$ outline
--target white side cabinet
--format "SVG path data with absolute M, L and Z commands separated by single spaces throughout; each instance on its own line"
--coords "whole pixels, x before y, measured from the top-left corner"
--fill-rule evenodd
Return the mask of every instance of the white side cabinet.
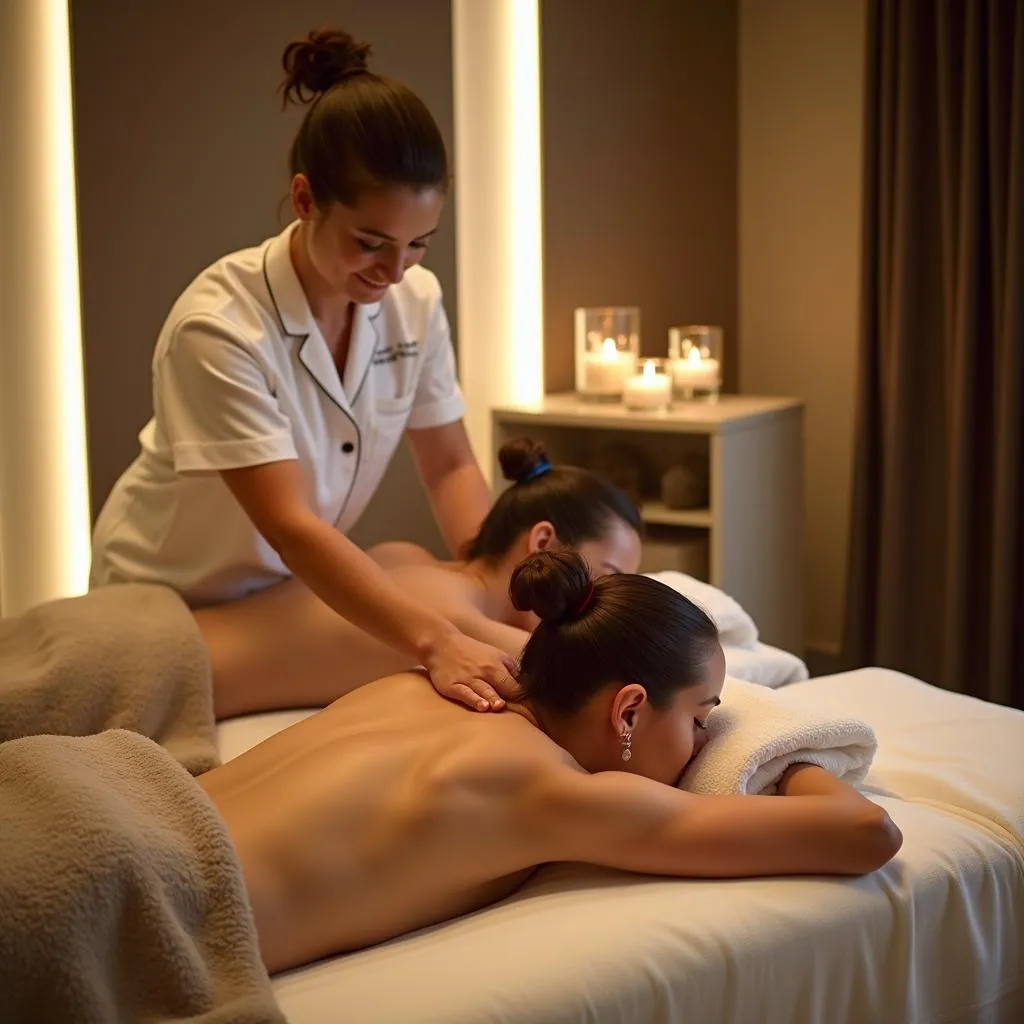
M 717 403 L 677 403 L 668 412 L 630 412 L 620 405 L 585 403 L 572 394 L 554 394 L 533 406 L 496 408 L 492 413 L 495 451 L 507 440 L 525 435 L 544 445 L 552 461 L 594 468 L 609 449 L 635 454 L 641 466 L 642 514 L 650 534 L 643 570 L 686 566 L 684 561 L 664 557 L 675 545 L 681 551 L 703 546 L 705 572 L 693 572 L 734 597 L 755 618 L 763 641 L 799 654 L 803 651 L 803 406 L 795 399 L 723 395 Z M 694 454 L 706 457 L 709 471 L 709 500 L 706 507 L 672 510 L 660 501 L 660 482 L 665 470 Z M 497 490 L 506 486 L 495 458 L 493 478 Z

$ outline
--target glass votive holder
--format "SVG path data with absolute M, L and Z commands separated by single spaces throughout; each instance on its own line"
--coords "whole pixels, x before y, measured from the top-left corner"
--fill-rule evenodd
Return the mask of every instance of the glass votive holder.
M 672 398 L 672 379 L 666 371 L 666 361 L 662 359 L 643 359 L 639 373 L 627 379 L 624 384 L 623 403 L 629 411 L 664 411 L 670 407 Z
M 692 325 L 669 328 L 669 363 L 674 397 L 684 400 L 695 400 L 716 401 L 722 385 L 723 333 L 722 327 L 707 325 Z
M 619 401 L 622 397 L 626 380 L 635 375 L 640 343 L 640 312 L 638 307 L 595 307 L 575 309 L 575 389 L 580 398 L 591 401 Z

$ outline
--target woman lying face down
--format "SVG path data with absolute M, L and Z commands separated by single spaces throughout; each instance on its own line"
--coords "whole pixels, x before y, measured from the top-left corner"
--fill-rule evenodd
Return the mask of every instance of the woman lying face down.
M 883 810 L 815 766 L 793 766 L 782 779 L 778 796 L 694 796 L 673 786 L 704 743 L 704 727 L 720 698 L 725 667 L 715 628 L 706 615 L 679 593 L 647 577 L 613 573 L 593 580 L 578 554 L 558 552 L 532 555 L 512 574 L 511 593 L 515 607 L 540 619 L 521 659 L 522 698 L 501 714 L 479 715 L 440 697 L 418 671 L 399 674 L 364 686 L 199 779 L 224 819 L 243 869 L 266 965 L 272 972 L 377 942 L 487 905 L 513 892 L 539 863 L 576 860 L 631 871 L 673 876 L 722 877 L 804 873 L 858 874 L 876 869 L 895 854 L 902 837 Z
M 597 575 L 635 572 L 639 564 L 642 522 L 636 509 L 621 491 L 591 472 L 571 466 L 551 466 L 542 448 L 525 438 L 508 442 L 498 453 L 503 472 L 512 485 L 498 497 L 462 562 L 441 562 L 410 544 L 386 544 L 370 552 L 407 594 L 435 609 L 463 633 L 518 658 L 537 617 L 513 605 L 508 591 L 513 570 L 524 558 L 539 551 L 578 550 Z M 287 581 L 238 602 L 197 610 L 195 616 L 211 657 L 217 718 L 282 708 L 322 707 L 359 686 L 386 675 L 416 667 L 415 661 L 368 635 L 339 616 L 297 580 Z M 500 709 L 504 703 L 487 684 L 477 680 L 477 695 L 465 692 L 465 702 L 479 710 Z M 282 620 L 290 623 L 287 632 L 280 629 Z

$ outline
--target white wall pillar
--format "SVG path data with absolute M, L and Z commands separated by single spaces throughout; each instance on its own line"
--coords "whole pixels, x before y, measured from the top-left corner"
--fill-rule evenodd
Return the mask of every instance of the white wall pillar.
M 487 475 L 493 463 L 489 409 L 498 404 L 537 402 L 543 396 L 543 331 L 540 82 L 538 0 L 452 0 L 455 137 L 454 175 L 457 215 L 458 331 L 461 381 L 467 398 L 467 425 L 475 451 Z
M 67 0 L 3 0 L 0 10 L 0 613 L 11 616 L 41 601 L 82 592 L 87 588 L 90 552 L 88 490 L 80 319 L 68 11 Z

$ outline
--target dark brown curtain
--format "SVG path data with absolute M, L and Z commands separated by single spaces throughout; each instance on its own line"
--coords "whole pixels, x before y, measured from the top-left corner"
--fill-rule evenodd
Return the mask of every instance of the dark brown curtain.
M 868 0 L 862 327 L 845 655 L 850 664 L 881 664 L 949 688 L 1024 708 L 1024 177 L 1024 0 Z

